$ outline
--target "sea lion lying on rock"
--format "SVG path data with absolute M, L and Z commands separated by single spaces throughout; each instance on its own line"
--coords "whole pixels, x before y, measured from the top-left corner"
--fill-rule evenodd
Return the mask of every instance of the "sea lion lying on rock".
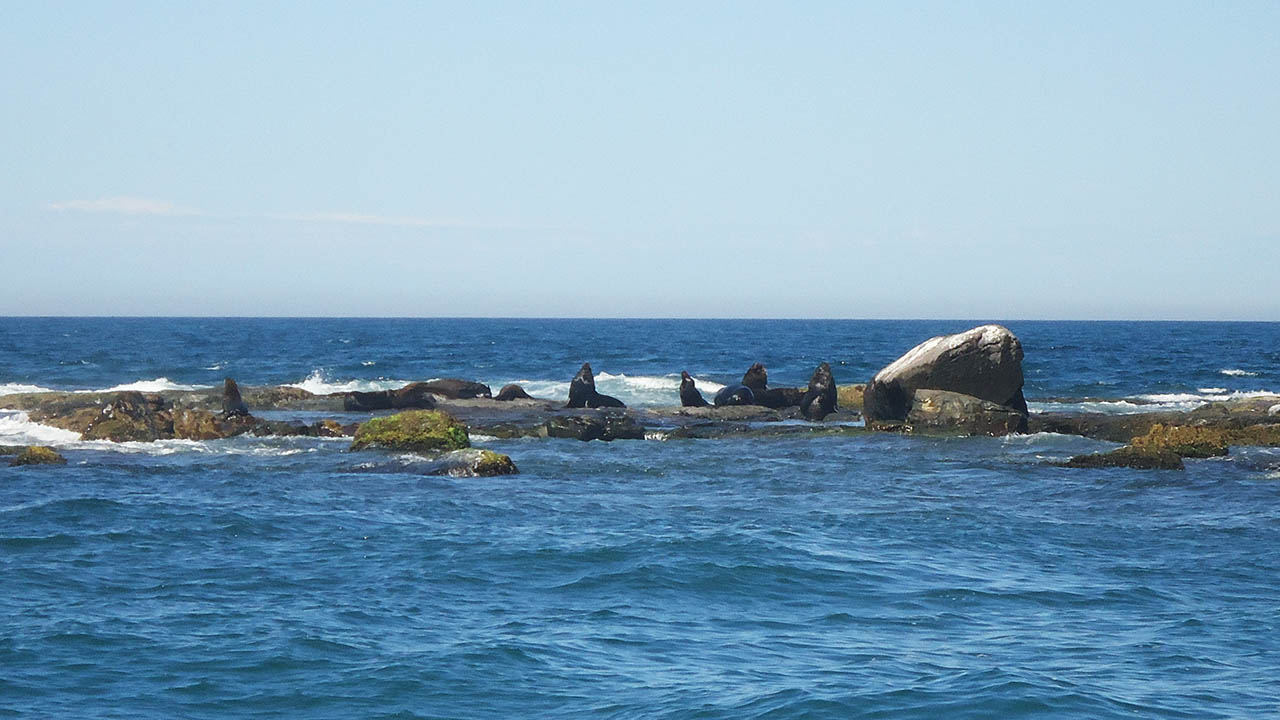
M 837 405 L 837 395 L 836 386 L 828 363 L 822 362 L 813 374 L 808 384 L 808 390 L 804 395 L 800 404 L 801 412 L 807 419 L 818 421 L 822 420 L 825 416 L 836 411 Z
M 488 398 L 492 396 L 491 387 L 482 383 L 454 378 L 446 378 L 422 383 L 414 383 L 420 385 L 424 391 L 448 399 L 461 399 Z
M 741 384 L 751 390 L 754 398 L 752 403 L 775 409 L 779 409 L 799 405 L 803 397 L 804 391 L 797 388 L 767 388 L 767 370 L 761 363 L 755 362 L 744 374 Z
M 687 371 L 682 371 L 681 375 L 680 398 L 682 407 L 706 407 L 708 403 L 697 388 L 694 380 Z
M 495 399 L 498 401 L 511 401 L 519 399 L 533 399 L 519 384 L 509 384 L 502 387 Z
M 571 382 L 567 408 L 588 408 L 611 407 L 626 408 L 625 404 L 613 397 L 601 394 L 596 391 L 593 373 L 589 363 L 584 363 Z
M 739 384 L 726 386 L 715 395 L 713 401 L 714 405 L 718 407 L 725 406 L 750 405 L 756 404 L 753 391 L 749 387 Z

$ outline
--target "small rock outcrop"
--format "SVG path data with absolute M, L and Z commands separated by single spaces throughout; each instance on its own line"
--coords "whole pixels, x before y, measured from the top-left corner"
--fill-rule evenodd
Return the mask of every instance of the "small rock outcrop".
M 681 375 L 680 396 L 682 407 L 707 407 L 708 403 L 697 388 L 695 381 L 691 375 L 686 371 L 682 371 Z
M 645 428 L 634 419 L 625 413 L 602 413 L 593 415 L 563 415 L 549 419 L 545 424 L 547 437 L 575 439 L 585 441 L 597 440 L 608 441 L 623 439 L 644 439 Z
M 534 399 L 518 384 L 507 384 L 501 388 L 494 400 L 501 401 L 512 401 L 520 399 Z
M 115 442 L 147 442 L 172 437 L 172 418 L 165 412 L 168 408 L 165 400 L 158 395 L 145 395 L 136 391 L 119 392 L 105 405 L 82 433 L 82 438 L 86 440 L 107 440 Z
M 810 420 L 820 421 L 837 410 L 837 389 L 828 363 L 822 362 L 812 375 L 808 385 L 808 389 L 801 401 L 800 406 L 801 412 L 804 417 Z
M 435 460 L 435 466 L 429 474 L 453 477 L 490 477 L 503 475 L 518 474 L 519 470 L 509 456 L 486 449 L 469 448 L 447 452 Z
M 30 446 L 23 449 L 9 462 L 9 466 L 42 465 L 54 464 L 58 465 L 66 464 L 66 459 L 53 449 L 46 446 Z
M 598 393 L 595 386 L 593 372 L 589 363 L 584 363 L 572 380 L 570 386 L 567 408 L 595 408 L 606 407 L 625 408 L 625 404 L 616 398 Z
M 1179 470 L 1184 469 L 1184 463 L 1179 455 L 1170 451 L 1150 450 L 1126 446 L 1110 452 L 1076 456 L 1059 465 L 1071 468 L 1117 468 Z
M 1020 341 L 1006 328 L 996 325 L 984 325 L 959 334 L 936 337 L 919 344 L 875 375 L 864 391 L 863 411 L 868 423 L 884 422 L 895 423 L 909 422 L 908 417 L 917 401 L 916 395 L 919 390 L 941 390 L 968 396 L 1007 408 L 1022 417 L 1014 431 L 1025 431 L 1028 411 L 1022 391 L 1024 379 L 1022 367 L 1023 353 Z
M 445 413 L 433 410 L 410 410 L 398 414 L 371 419 L 358 427 L 350 449 L 354 451 L 376 446 L 386 449 L 419 452 L 442 452 L 463 449 L 471 446 L 465 425 Z

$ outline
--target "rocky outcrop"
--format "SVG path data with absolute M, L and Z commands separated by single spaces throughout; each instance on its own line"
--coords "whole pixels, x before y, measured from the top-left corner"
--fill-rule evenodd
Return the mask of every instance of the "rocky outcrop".
M 45 446 L 28 446 L 18 452 L 9 463 L 10 466 L 43 465 L 59 465 L 66 464 L 66 459 L 52 448 Z
M 521 399 L 534 399 L 519 384 L 508 384 L 501 388 L 494 400 L 506 402 Z
M 1064 463 L 1060 463 L 1061 467 L 1078 468 L 1117 468 L 1179 470 L 1185 469 L 1182 458 L 1175 452 L 1143 449 L 1126 446 L 1110 452 L 1076 456 Z
M 810 420 L 820 421 L 828 415 L 836 411 L 837 405 L 837 392 L 835 383 L 828 363 L 823 362 L 816 369 L 809 382 L 807 391 L 801 400 L 800 405 L 801 412 L 804 417 Z
M 134 391 L 118 393 L 97 415 L 81 433 L 84 440 L 107 440 L 115 442 L 147 442 L 172 437 L 172 417 L 163 398 Z
M 566 407 L 571 409 L 608 407 L 619 408 L 625 408 L 625 404 L 616 398 L 598 393 L 595 386 L 593 372 L 589 363 L 584 363 L 571 381 L 568 400 Z
M 591 415 L 562 415 L 550 419 L 544 424 L 547 437 L 575 439 L 585 441 L 597 440 L 608 441 L 623 439 L 644 439 L 645 429 L 633 417 L 624 413 L 605 412 Z
M 985 435 L 1002 436 L 1025 429 L 1026 416 L 1008 407 L 963 394 L 939 390 L 922 389 L 914 391 L 912 406 L 904 421 L 914 431 L 971 435 Z
M 917 390 L 940 390 L 968 396 L 1007 408 L 1023 418 L 1013 430 L 1025 432 L 1028 413 L 1023 393 L 1022 347 L 1015 335 L 1001 325 L 985 325 L 959 334 L 935 337 L 918 345 L 875 375 L 864 391 L 863 413 L 869 423 L 883 422 L 896 423 L 909 422 L 908 417 L 917 402 Z M 930 413 L 941 422 L 949 415 Z M 964 429 L 962 423 L 954 429 Z
M 411 410 L 393 415 L 371 419 L 359 426 L 350 449 L 354 451 L 376 446 L 386 449 L 419 452 L 442 452 L 467 448 L 470 444 L 466 428 L 463 424 L 445 413 L 433 410 Z

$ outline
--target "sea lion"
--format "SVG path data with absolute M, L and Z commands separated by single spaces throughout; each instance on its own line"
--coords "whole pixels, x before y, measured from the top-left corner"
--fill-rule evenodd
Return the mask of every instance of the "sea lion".
M 483 383 L 453 378 L 446 378 L 419 383 L 424 391 L 447 399 L 461 399 L 488 398 L 492 396 L 491 388 Z
M 715 406 L 751 405 L 755 403 L 754 395 L 751 389 L 743 384 L 726 386 L 715 395 L 713 402 Z
M 601 394 L 596 391 L 593 373 L 589 363 L 584 363 L 571 382 L 567 408 L 588 408 L 611 407 L 626 408 L 625 404 L 613 397 Z
M 222 416 L 224 420 L 236 417 L 249 416 L 249 411 L 247 405 L 243 400 L 237 384 L 233 379 L 227 377 L 224 381 L 222 404 Z
M 816 369 L 809 382 L 808 389 L 803 398 L 800 405 L 802 414 L 808 419 L 818 421 L 822 420 L 825 416 L 836 411 L 837 407 L 837 389 L 828 363 L 822 362 Z
M 343 397 L 343 406 L 345 411 L 360 412 L 366 412 L 378 410 L 389 409 L 393 408 L 393 392 L 388 390 L 366 392 L 352 391 L 345 393 Z
M 681 376 L 680 394 L 681 404 L 684 407 L 706 407 L 708 403 L 697 388 L 694 380 L 687 371 L 682 371 Z
M 436 405 L 436 398 L 428 383 L 414 382 L 394 391 L 390 391 L 390 397 L 391 407 L 397 409 L 433 409 Z
M 781 409 L 799 404 L 804 392 L 798 389 L 788 388 L 767 388 L 767 370 L 761 363 L 755 362 L 744 374 L 741 384 L 751 389 L 754 399 L 753 403 L 774 409 Z
M 494 400 L 501 401 L 510 401 L 518 399 L 533 399 L 519 384 L 507 384 L 501 388 Z

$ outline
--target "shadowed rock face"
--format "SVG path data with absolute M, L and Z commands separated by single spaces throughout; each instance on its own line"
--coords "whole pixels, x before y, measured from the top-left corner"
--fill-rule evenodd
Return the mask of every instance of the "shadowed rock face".
M 801 412 L 807 419 L 819 421 L 835 411 L 837 406 L 837 392 L 835 383 L 828 363 L 824 362 L 817 367 L 809 382 L 808 390 L 803 397 L 800 404 Z
M 589 363 L 584 363 L 572 380 L 570 386 L 567 408 L 591 408 L 608 407 L 625 408 L 625 404 L 616 398 L 598 393 L 595 387 L 593 373 Z
M 681 378 L 680 394 L 681 404 L 684 407 L 706 407 L 708 403 L 697 388 L 694 380 L 687 371 L 682 371 Z
M 905 422 L 915 402 L 917 390 L 941 390 L 968 396 L 1009 408 L 1024 418 L 1017 429 L 1023 432 L 1028 411 L 1022 391 L 1024 381 L 1022 367 L 1023 351 L 1019 340 L 1005 327 L 987 324 L 959 334 L 935 337 L 920 344 L 880 371 L 868 384 L 864 393 L 864 414 L 868 421 Z

